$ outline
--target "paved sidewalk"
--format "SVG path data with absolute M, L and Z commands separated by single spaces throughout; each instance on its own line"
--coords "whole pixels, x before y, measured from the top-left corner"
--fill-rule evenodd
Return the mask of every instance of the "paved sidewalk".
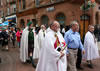
M 10 51 L 6 52 L 7 51 L 2 51 L 0 46 L 0 56 L 2 59 L 2 63 L 0 63 L 0 71 L 34 71 L 36 70 L 32 67 L 31 63 L 22 63 L 19 58 L 20 58 L 19 53 L 19 49 L 16 45 L 16 48 L 13 48 L 12 45 L 9 45 L 10 49 Z M 97 60 L 93 60 L 94 68 L 95 69 L 92 69 L 88 68 L 85 61 L 82 62 L 82 67 L 85 69 L 81 71 L 100 71 L 100 59 L 95 59 Z M 99 43 L 98 45 L 100 45 Z M 79 69 L 78 71 L 80 71 Z M 100 46 L 99 47 L 100 49 Z

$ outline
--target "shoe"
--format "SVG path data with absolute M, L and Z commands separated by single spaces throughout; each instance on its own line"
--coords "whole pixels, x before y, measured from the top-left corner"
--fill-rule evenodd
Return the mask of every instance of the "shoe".
M 30 60 L 26 60 L 26 62 L 31 63 L 31 61 Z
M 5 49 L 2 49 L 2 51 L 5 51 Z
M 9 49 L 4 50 L 7 51 L 9 51 Z
M 31 55 L 30 58 L 30 59 L 33 67 L 36 68 L 36 66 L 32 57 Z
M 36 65 L 34 64 L 31 65 L 35 68 L 36 68 Z
M 93 69 L 93 65 L 92 64 L 88 64 L 88 67 L 92 69 Z
M 82 70 L 84 69 L 81 67 L 77 67 L 77 69 Z
M 1 57 L 0 59 L 0 64 L 1 62 Z

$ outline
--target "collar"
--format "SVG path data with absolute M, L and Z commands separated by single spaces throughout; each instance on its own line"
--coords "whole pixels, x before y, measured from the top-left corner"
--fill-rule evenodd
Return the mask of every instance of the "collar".
M 73 30 L 71 28 L 70 31 L 73 35 L 74 34 L 77 32 L 73 32 Z

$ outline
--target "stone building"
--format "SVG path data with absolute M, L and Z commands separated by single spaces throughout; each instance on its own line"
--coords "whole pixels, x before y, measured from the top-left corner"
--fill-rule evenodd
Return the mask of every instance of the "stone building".
M 9 25 L 12 26 L 16 24 L 16 18 L 17 20 L 16 15 L 16 0 L 0 0 L 0 23 L 1 23 L 8 20 L 9 21 Z

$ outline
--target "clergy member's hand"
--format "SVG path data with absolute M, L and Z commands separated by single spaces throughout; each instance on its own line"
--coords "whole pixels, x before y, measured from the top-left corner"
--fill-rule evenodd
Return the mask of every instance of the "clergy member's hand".
M 61 50 L 60 52 L 61 53 L 60 60 L 64 55 L 64 54 Z

